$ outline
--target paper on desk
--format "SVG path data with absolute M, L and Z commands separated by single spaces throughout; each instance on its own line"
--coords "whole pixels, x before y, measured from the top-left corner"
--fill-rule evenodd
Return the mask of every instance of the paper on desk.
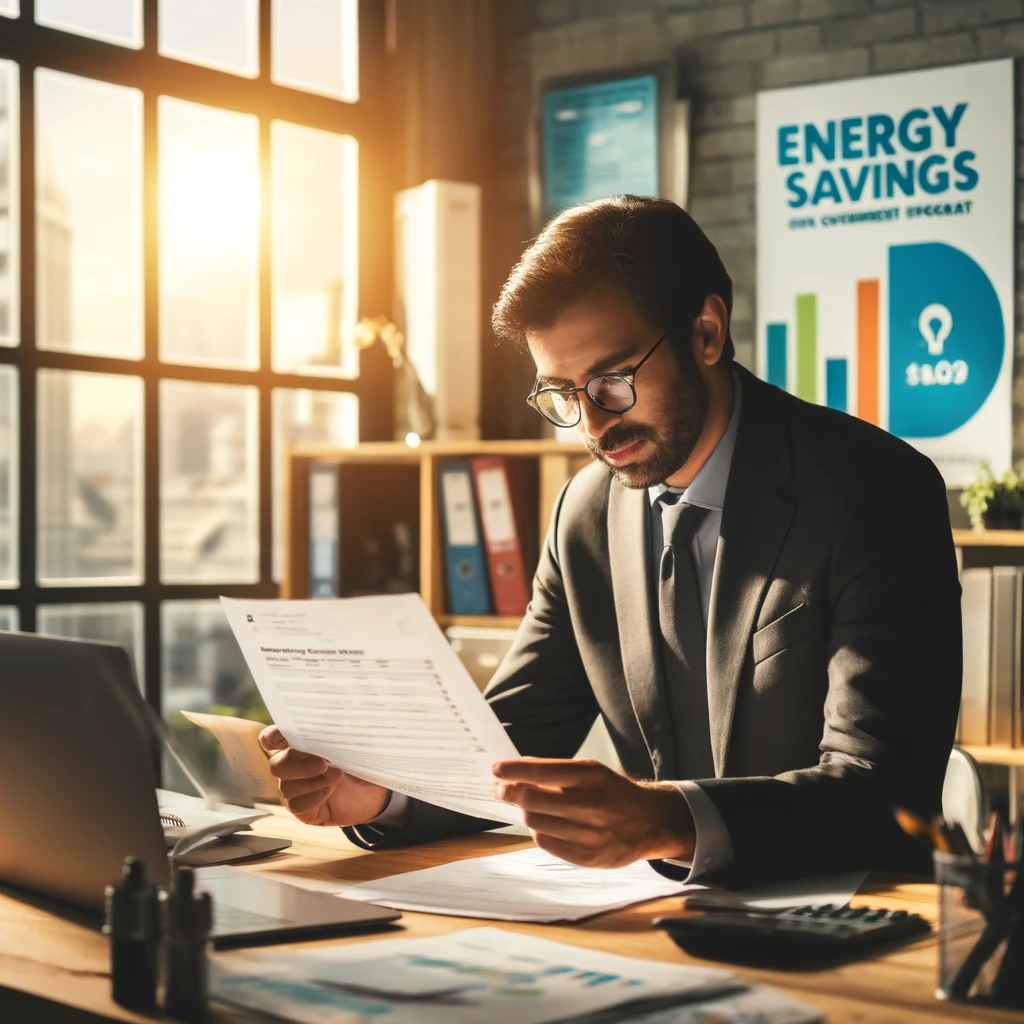
M 362 779 L 461 813 L 512 823 L 522 823 L 520 809 L 493 798 L 493 762 L 518 756 L 515 747 L 417 594 L 301 601 L 220 600 L 262 697 L 276 724 L 294 747 L 316 754 Z
M 279 793 L 275 779 L 269 768 L 266 755 L 262 751 L 257 737 L 264 727 L 261 723 L 231 716 L 184 711 L 180 713 L 190 721 L 209 731 L 219 743 L 229 766 L 236 776 L 245 795 L 264 801 L 279 801 Z
M 679 894 L 681 884 L 658 875 L 645 861 L 612 870 L 576 867 L 536 847 L 513 852 L 476 858 L 395 875 L 371 882 L 344 887 L 339 895 L 397 909 L 494 920 L 539 922 L 573 921 L 644 901 Z
M 239 951 L 215 955 L 211 962 L 211 992 L 216 998 L 299 1024 L 356 1024 L 386 1019 L 391 1024 L 539 1024 L 587 1017 L 612 1007 L 649 1006 L 651 1000 L 691 1001 L 726 991 L 737 985 L 730 971 L 644 960 L 564 944 L 494 928 L 477 928 L 446 935 L 419 939 L 386 939 L 324 948 Z
M 798 906 L 831 904 L 836 907 L 845 906 L 865 881 L 869 872 L 865 870 L 841 874 L 816 876 L 766 884 L 735 891 L 697 883 L 684 885 L 681 890 L 688 909 L 734 909 L 768 911 L 780 911 Z
M 241 831 L 249 831 L 252 822 L 267 816 L 267 812 L 228 804 L 219 804 L 211 809 L 202 798 L 157 788 L 158 807 L 161 813 L 174 814 L 184 822 L 184 826 L 164 825 L 163 830 L 167 845 L 174 848 L 175 856 L 190 852 L 203 843 Z
M 815 1008 L 766 987 L 754 986 L 742 992 L 629 1017 L 628 1024 L 814 1024 L 825 1019 L 825 1014 Z

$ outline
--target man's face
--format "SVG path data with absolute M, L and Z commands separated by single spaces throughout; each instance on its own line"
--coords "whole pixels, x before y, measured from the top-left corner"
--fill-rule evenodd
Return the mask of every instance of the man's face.
M 575 430 L 594 458 L 607 464 L 622 484 L 631 488 L 646 488 L 666 479 L 683 466 L 692 452 L 703 428 L 708 406 L 708 390 L 688 344 L 683 354 L 682 366 L 674 350 L 678 340 L 670 337 L 662 342 L 633 378 L 637 399 L 632 409 L 622 414 L 605 412 L 579 392 L 581 419 Z M 664 333 L 640 317 L 626 293 L 616 289 L 599 287 L 564 310 L 552 327 L 527 330 L 527 340 L 541 386 L 581 387 L 596 373 L 626 370 L 637 365 Z

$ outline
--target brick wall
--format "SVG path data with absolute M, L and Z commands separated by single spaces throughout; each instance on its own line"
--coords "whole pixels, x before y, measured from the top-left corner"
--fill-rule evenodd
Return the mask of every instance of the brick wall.
M 752 366 L 755 328 L 755 92 L 762 89 L 1004 57 L 1024 57 L 1024 0 L 649 0 L 499 0 L 500 108 L 495 259 L 509 267 L 530 232 L 528 192 L 529 153 L 540 81 L 547 77 L 673 59 L 694 98 L 690 210 L 718 248 L 735 282 L 733 329 L 740 361 Z M 1014 383 L 1015 458 L 1024 458 L 1024 338 L 1017 332 Z M 1015 215 L 1019 238 L 1022 215 Z M 1019 262 L 1018 285 L 1024 280 Z

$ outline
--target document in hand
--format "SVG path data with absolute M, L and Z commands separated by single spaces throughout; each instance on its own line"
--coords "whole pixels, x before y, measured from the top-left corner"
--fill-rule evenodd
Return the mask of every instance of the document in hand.
M 200 713 L 183 710 L 181 714 L 186 719 L 211 733 L 220 745 L 226 760 L 243 792 L 256 800 L 278 802 L 279 795 L 276 781 L 270 771 L 267 760 L 258 742 L 258 736 L 263 727 L 261 723 L 226 715 Z
M 470 815 L 515 824 L 522 822 L 520 809 L 494 799 L 491 766 L 497 760 L 519 757 L 515 747 L 417 594 L 327 600 L 288 601 L 220 599 L 268 711 L 292 746 L 322 757 L 358 777 L 412 797 Z
M 638 1010 L 663 1005 L 662 1000 L 680 1003 L 705 998 L 739 987 L 732 973 L 719 969 L 663 963 L 581 948 L 494 928 L 479 928 L 423 939 L 390 939 L 324 948 L 235 952 L 215 955 L 211 964 L 211 991 L 216 999 L 259 1010 L 275 1019 L 308 1024 L 353 1024 L 385 1019 L 391 1024 L 540 1024 L 557 1021 L 590 1020 L 594 1014 L 612 1007 L 636 1006 Z
M 514 852 L 467 860 L 404 873 L 347 887 L 339 893 L 345 897 L 403 910 L 497 920 L 543 922 L 573 921 L 643 901 L 679 894 L 681 885 L 658 874 L 644 861 L 614 870 L 584 868 L 567 863 L 536 847 Z

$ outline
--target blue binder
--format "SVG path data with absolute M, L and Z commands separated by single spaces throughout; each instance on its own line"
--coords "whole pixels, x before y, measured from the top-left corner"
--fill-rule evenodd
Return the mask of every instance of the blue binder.
M 460 615 L 483 615 L 492 613 L 492 607 L 484 549 L 477 514 L 469 460 L 452 460 L 445 463 L 440 470 L 440 488 L 441 508 L 444 527 L 445 558 L 449 613 Z

